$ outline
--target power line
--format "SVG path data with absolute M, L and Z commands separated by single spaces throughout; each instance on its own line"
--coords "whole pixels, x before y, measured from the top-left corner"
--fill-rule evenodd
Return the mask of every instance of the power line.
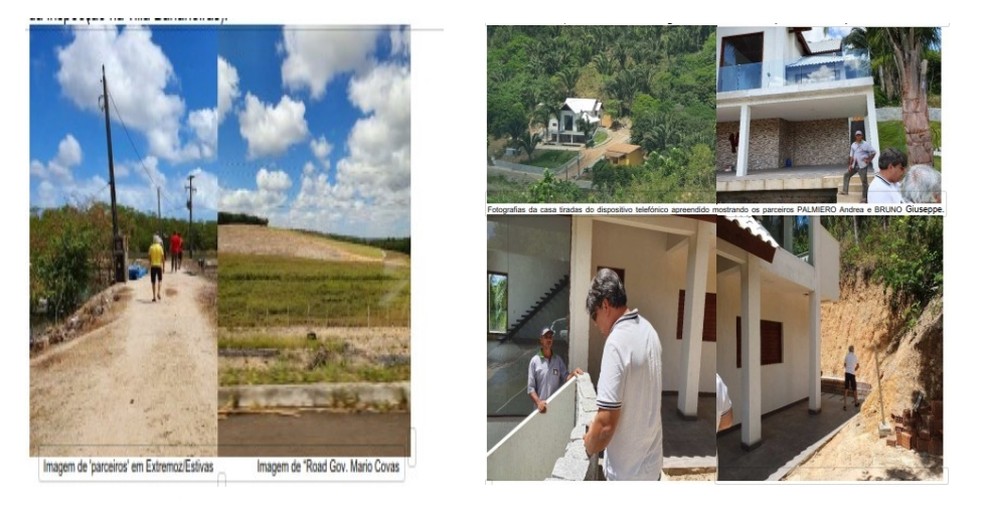
M 152 187 L 162 187 L 149 171 L 144 163 L 144 157 L 141 152 L 137 149 L 132 137 L 129 132 L 127 125 L 123 119 L 116 103 L 113 95 L 109 95 L 111 102 L 116 113 L 118 122 L 121 124 L 131 146 L 138 158 L 139 165 L 143 170 L 152 184 Z M 166 188 L 163 191 L 165 198 L 169 203 L 174 204 L 176 201 L 167 193 Z

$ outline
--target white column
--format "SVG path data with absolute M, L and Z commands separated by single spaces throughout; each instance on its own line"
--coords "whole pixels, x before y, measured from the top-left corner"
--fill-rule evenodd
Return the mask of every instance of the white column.
M 817 259 L 819 250 L 817 237 L 820 231 L 820 220 L 818 216 L 810 217 L 809 229 L 810 249 L 810 262 L 813 266 L 814 272 L 813 290 L 809 294 L 809 365 L 809 413 L 819 413 L 822 407 L 821 396 L 820 351 L 821 347 L 820 312 L 820 296 L 819 292 L 820 280 L 820 267 Z
M 736 176 L 747 176 L 749 155 L 750 115 L 750 105 L 741 105 L 740 110 L 739 141 L 737 151 L 737 161 Z
M 741 440 L 744 448 L 755 448 L 762 440 L 761 423 L 761 334 L 760 330 L 761 310 L 761 271 L 758 258 L 748 253 L 746 264 L 742 265 L 741 274 L 742 329 L 741 336 L 742 340 L 741 353 L 742 362 L 741 381 L 742 394 L 744 401 L 741 411 Z
M 590 322 L 590 317 L 585 308 L 585 303 L 591 280 L 594 275 L 591 267 L 592 253 L 592 219 L 584 216 L 572 216 L 570 293 L 569 300 L 569 365 L 571 369 L 579 367 L 587 371 L 588 363 Z M 592 381 L 597 382 L 598 375 L 591 375 Z
M 866 132 L 866 139 L 880 155 L 879 136 L 878 134 L 877 119 L 874 94 L 873 90 L 866 93 L 867 113 L 865 118 Z M 873 161 L 872 166 L 876 171 L 878 168 L 877 161 Z
M 685 417 L 695 419 L 697 415 L 703 326 L 708 274 L 708 264 L 711 251 L 710 245 L 715 234 L 715 225 L 705 221 L 697 221 L 697 232 L 688 240 L 687 278 L 686 283 L 680 367 L 681 367 L 677 411 Z

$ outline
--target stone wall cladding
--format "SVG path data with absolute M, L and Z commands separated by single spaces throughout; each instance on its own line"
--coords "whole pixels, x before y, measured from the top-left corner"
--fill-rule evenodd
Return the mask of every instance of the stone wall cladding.
M 739 122 L 723 122 L 717 124 L 716 135 L 716 166 L 717 170 L 722 171 L 730 165 L 734 168 L 737 164 L 737 153 L 732 153 L 729 135 L 733 133 L 738 133 L 739 127 Z
M 785 167 L 785 162 L 789 159 L 791 160 L 794 156 L 795 148 L 795 144 L 793 140 L 794 130 L 795 127 L 793 123 L 784 119 L 779 119 L 779 167 Z
M 749 150 L 749 170 L 780 168 L 779 161 L 780 118 L 753 120 L 750 127 Z
M 597 412 L 596 394 L 589 375 L 585 373 L 576 377 L 576 423 L 570 434 L 569 442 L 565 450 L 565 455 L 557 460 L 549 480 L 581 481 L 603 479 L 598 462 L 598 454 L 588 457 L 584 448 L 583 437 L 586 432 L 586 428 L 593 420 Z
M 812 121 L 792 122 L 782 118 L 752 120 L 749 144 L 749 170 L 785 168 L 787 158 L 795 166 L 828 165 L 846 164 L 850 144 L 846 119 L 829 119 Z M 731 152 L 729 134 L 739 132 L 739 122 L 723 122 L 717 124 L 716 137 L 716 166 L 719 171 L 723 170 L 729 165 L 737 166 L 737 154 Z
M 826 165 L 843 164 L 846 170 L 846 164 L 850 150 L 849 131 L 846 119 L 826 119 L 822 120 L 797 122 L 791 123 L 793 153 L 791 157 L 794 166 Z

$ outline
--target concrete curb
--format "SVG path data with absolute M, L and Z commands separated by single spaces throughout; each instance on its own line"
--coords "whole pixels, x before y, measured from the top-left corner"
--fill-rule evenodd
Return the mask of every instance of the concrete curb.
M 220 387 L 218 394 L 220 411 L 243 411 L 270 408 L 325 408 L 384 411 L 409 409 L 410 397 L 410 382 L 394 382 L 392 383 L 329 383 L 294 385 L 247 385 Z

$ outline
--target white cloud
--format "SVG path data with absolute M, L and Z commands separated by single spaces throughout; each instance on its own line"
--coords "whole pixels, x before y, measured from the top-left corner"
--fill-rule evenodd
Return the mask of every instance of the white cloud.
M 189 153 L 196 153 L 192 158 L 197 159 L 202 158 L 207 159 L 211 159 L 215 157 L 216 153 L 218 134 L 218 122 L 216 109 L 201 109 L 190 112 L 188 116 L 187 123 L 195 136 L 194 142 L 190 143 L 185 147 L 185 151 Z
M 213 211 L 217 211 L 222 190 L 219 184 L 217 175 L 208 172 L 200 168 L 196 168 L 188 174 L 196 176 L 192 182 L 196 190 L 194 196 L 194 207 L 197 212 L 199 208 Z
M 266 216 L 273 210 L 285 204 L 288 198 L 288 192 L 293 183 L 289 175 L 281 170 L 269 171 L 262 167 L 256 174 L 256 190 L 239 189 L 232 191 L 223 191 L 219 201 L 219 206 L 223 211 L 244 212 Z
M 266 105 L 251 93 L 246 93 L 245 108 L 239 115 L 240 133 L 248 144 L 248 157 L 274 156 L 283 153 L 292 145 L 303 141 L 308 135 L 307 123 L 304 118 L 305 108 L 304 102 L 291 100 L 288 96 L 284 95 L 277 106 Z
M 391 49 L 390 56 L 395 56 L 399 55 L 404 57 L 409 56 L 410 48 L 410 34 L 409 27 L 405 26 L 390 29 L 390 37 Z
M 138 169 L 137 174 L 151 189 L 156 191 L 156 187 L 166 188 L 167 182 L 167 177 L 158 168 L 159 159 L 153 156 L 147 156 L 137 164 L 133 164 L 131 168 Z
M 314 156 L 321 162 L 322 166 L 325 170 L 328 170 L 330 166 L 329 156 L 333 148 L 332 144 L 329 143 L 323 135 L 320 138 L 311 140 L 310 145 L 311 150 Z
M 385 65 L 375 69 L 363 77 L 352 79 L 349 88 L 349 99 L 368 116 L 357 121 L 348 138 L 349 156 L 339 162 L 337 166 L 340 180 L 351 182 L 363 196 L 381 196 L 388 192 L 408 191 L 410 182 L 410 76 L 408 67 Z
M 81 27 L 74 31 L 74 39 L 69 45 L 56 49 L 60 66 L 55 76 L 64 94 L 81 109 L 101 114 L 98 97 L 102 95 L 102 86 L 99 71 L 104 64 L 110 97 L 111 118 L 117 121 L 121 119 L 129 127 L 141 131 L 147 138 L 150 153 L 176 163 L 201 156 L 200 151 L 183 147 L 179 133 L 185 110 L 184 100 L 180 96 L 165 92 L 168 85 L 176 80 L 173 67 L 165 54 L 151 39 L 151 31 L 145 27 L 127 27 L 119 31 L 114 27 Z
M 220 56 L 218 58 L 218 109 L 217 114 L 218 120 L 218 124 L 221 124 L 227 114 L 232 108 L 234 102 L 241 94 L 239 90 L 239 78 L 237 69 Z
M 292 205 L 289 221 L 293 226 L 366 236 L 409 236 L 410 172 L 410 76 L 408 67 L 388 64 L 376 68 L 362 76 L 352 79 L 349 85 L 349 100 L 365 114 L 353 127 L 347 140 L 349 155 L 337 163 L 337 175 L 333 185 L 326 173 L 316 173 L 313 165 L 305 165 L 299 192 Z
M 63 185 L 71 183 L 73 179 L 73 172 L 72 168 L 78 166 L 82 161 L 82 150 L 80 145 L 72 134 L 68 134 L 59 142 L 57 154 L 46 165 L 37 160 L 30 161 L 30 174 L 36 176 L 44 181 L 57 183 Z
M 367 68 L 371 63 L 372 54 L 375 48 L 378 30 L 366 28 L 347 29 L 332 27 L 284 27 L 282 48 L 286 54 L 281 70 L 283 84 L 291 91 L 309 90 L 312 98 L 316 100 L 322 98 L 327 86 L 335 75 L 350 72 L 359 73 Z

